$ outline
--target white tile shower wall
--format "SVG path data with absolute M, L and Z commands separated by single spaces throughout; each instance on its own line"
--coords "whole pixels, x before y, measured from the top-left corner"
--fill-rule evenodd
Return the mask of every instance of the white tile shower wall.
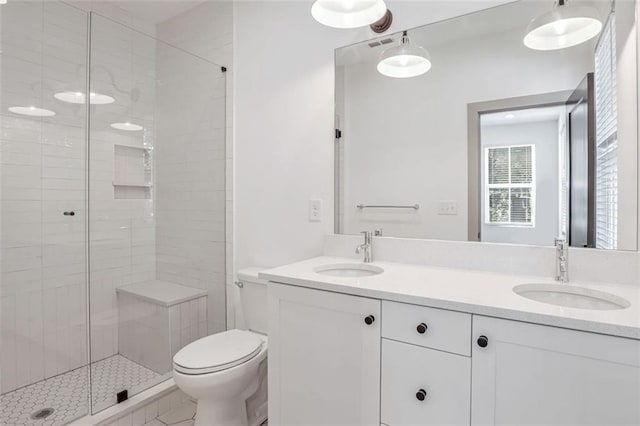
M 119 292 L 118 296 L 119 324 L 119 353 L 129 359 L 160 374 L 166 374 L 172 372 L 172 358 L 178 350 L 190 343 L 206 335 L 207 325 L 207 296 L 201 297 L 167 307 L 147 300 Z
M 90 179 L 90 270 L 91 358 L 95 361 L 118 353 L 118 317 L 116 288 L 128 284 L 155 279 L 155 243 L 154 192 L 148 200 L 137 191 L 126 198 L 116 197 L 114 182 L 120 178 L 116 154 L 123 151 L 136 152 L 130 148 L 121 148 L 116 145 L 153 149 L 155 132 L 155 93 L 156 43 L 154 39 L 115 23 L 95 14 L 92 19 L 92 90 L 112 96 L 117 100 L 114 104 L 97 106 L 92 109 L 91 124 L 89 173 Z M 143 125 L 145 130 L 137 132 L 126 132 L 113 129 L 109 124 L 123 121 Z M 141 156 L 144 150 L 138 149 Z
M 2 371 L 0 391 L 4 393 L 78 367 L 87 363 L 85 268 L 85 152 L 84 109 L 55 100 L 52 94 L 84 84 L 86 53 L 86 14 L 60 2 L 15 2 L 3 6 L 0 18 L 2 61 L 0 65 L 1 91 L 0 101 L 1 211 L 1 279 L 0 283 L 2 324 L 0 366 Z M 34 105 L 55 111 L 57 116 L 49 118 L 32 118 L 9 113 L 8 107 Z M 63 211 L 75 211 L 75 216 L 64 216 Z
M 555 247 L 483 243 L 394 238 L 384 238 L 374 238 L 373 245 L 374 260 L 453 268 L 477 270 L 521 275 L 554 277 L 555 273 Z M 571 280 L 578 281 L 603 282 L 633 285 L 640 285 L 640 253 L 633 251 L 610 251 L 578 248 L 569 250 L 569 275 Z M 353 235 L 325 235 L 324 255 L 359 258 L 354 252 L 354 248 L 361 243 L 362 237 Z
M 224 122 L 211 136 L 209 141 L 200 140 L 200 147 L 192 140 L 193 155 L 203 149 L 211 150 L 211 155 L 207 157 L 208 165 L 200 164 L 208 174 L 224 173 L 213 177 L 217 183 L 202 181 L 199 188 L 191 188 L 192 196 L 205 199 L 214 197 L 215 208 L 205 214 L 207 223 L 201 219 L 196 220 L 202 231 L 196 239 L 196 246 L 204 244 L 200 253 L 195 253 L 191 263 L 182 265 L 182 273 L 190 278 L 199 268 L 205 268 L 198 284 L 192 281 L 184 284 L 207 289 L 209 293 L 209 333 L 225 330 L 225 320 L 229 327 L 233 327 L 233 314 L 231 309 L 225 314 L 225 303 L 229 309 L 234 305 L 225 301 L 225 292 L 229 298 L 234 288 L 231 284 L 233 280 L 233 138 L 232 132 L 233 32 L 233 5 L 231 1 L 209 1 L 157 25 L 157 38 L 226 68 L 226 107 L 221 111 L 214 111 L 215 116 L 208 119 L 224 118 Z M 158 209 L 158 253 L 184 252 L 186 241 L 161 239 L 161 235 L 177 231 L 183 227 L 179 222 L 180 218 L 176 213 L 172 219 L 168 213 Z M 175 164 L 174 172 L 179 179 L 185 179 L 189 167 L 188 163 Z M 166 273 L 169 266 L 173 266 L 159 258 L 158 265 L 159 279 L 164 279 L 159 275 Z M 166 202 L 174 205 L 179 203 L 178 194 L 166 192 Z M 163 179 L 163 161 L 159 160 L 158 179 Z M 190 231 L 195 234 L 199 228 L 195 228 Z

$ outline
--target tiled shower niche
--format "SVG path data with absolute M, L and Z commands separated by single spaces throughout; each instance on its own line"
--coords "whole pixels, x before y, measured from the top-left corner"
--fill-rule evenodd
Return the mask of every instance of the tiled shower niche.
M 152 179 L 152 148 L 114 144 L 114 198 L 119 199 L 151 199 Z

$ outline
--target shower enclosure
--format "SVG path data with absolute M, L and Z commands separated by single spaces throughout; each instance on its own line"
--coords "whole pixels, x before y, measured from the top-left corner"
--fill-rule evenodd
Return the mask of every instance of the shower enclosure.
M 197 338 L 226 329 L 225 250 L 225 75 L 222 67 L 107 18 L 58 1 L 10 1 L 0 6 L 0 118 L 1 324 L 0 425 L 61 424 L 111 406 L 170 377 L 172 354 Z

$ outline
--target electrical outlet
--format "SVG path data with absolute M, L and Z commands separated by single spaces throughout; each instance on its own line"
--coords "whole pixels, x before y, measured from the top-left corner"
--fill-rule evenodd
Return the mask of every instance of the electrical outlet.
M 458 211 L 457 202 L 453 201 L 440 201 L 438 204 L 438 215 L 457 215 Z
M 310 222 L 320 222 L 322 213 L 322 200 L 318 199 L 310 199 L 309 202 L 309 218 L 308 218 Z

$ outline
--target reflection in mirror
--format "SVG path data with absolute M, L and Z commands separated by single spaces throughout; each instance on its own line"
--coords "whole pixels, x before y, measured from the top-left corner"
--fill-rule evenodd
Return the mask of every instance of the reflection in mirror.
M 557 237 L 568 240 L 572 247 L 636 250 L 638 220 L 637 65 L 636 0 L 574 0 L 558 7 L 553 1 L 522 0 L 406 31 L 412 47 L 428 52 L 431 67 L 428 72 L 405 79 L 379 72 L 379 63 L 389 55 L 384 53 L 403 45 L 403 31 L 336 50 L 336 71 L 335 232 L 355 235 L 363 230 L 382 228 L 385 236 L 545 245 L 552 245 Z M 534 26 L 531 19 L 568 7 L 587 8 L 600 24 L 599 32 L 593 31 L 593 19 L 588 40 L 561 49 L 562 41 L 552 43 L 553 50 L 540 50 L 525 46 L 525 36 Z M 570 31 L 556 24 L 556 31 Z

